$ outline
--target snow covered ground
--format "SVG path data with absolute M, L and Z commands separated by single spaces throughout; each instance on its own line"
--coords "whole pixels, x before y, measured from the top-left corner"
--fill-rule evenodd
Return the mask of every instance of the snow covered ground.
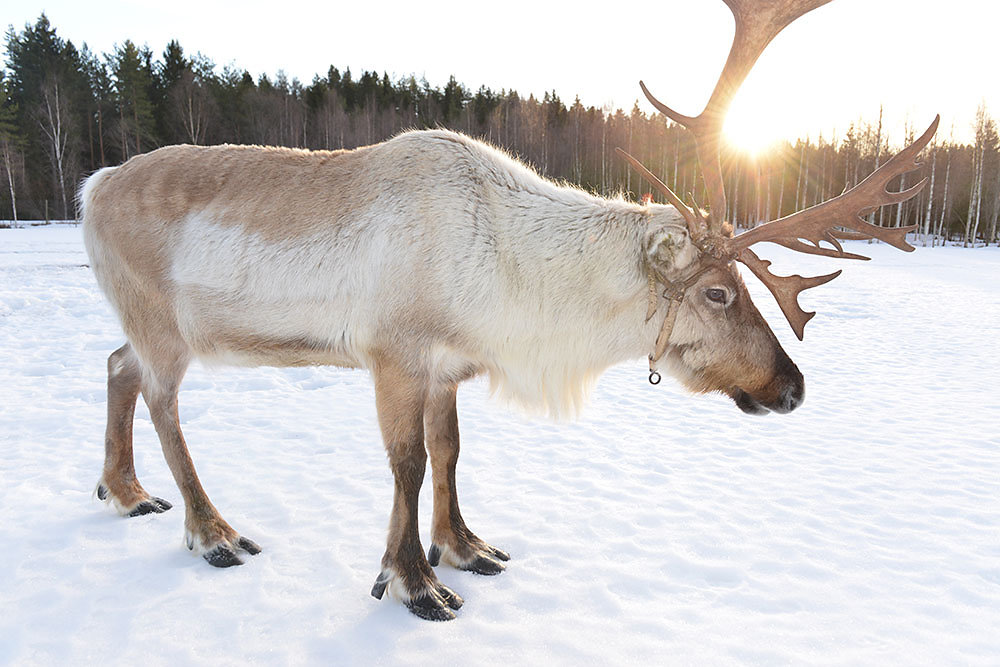
M 847 263 L 800 255 L 775 267 L 819 274 L 847 264 L 844 276 L 803 296 L 805 308 L 819 311 L 799 344 L 762 286 L 749 280 L 755 300 L 807 378 L 807 401 L 789 416 L 746 417 L 725 397 L 690 397 L 669 381 L 652 388 L 641 360 L 606 373 L 580 421 L 563 424 L 522 416 L 489 399 L 484 382 L 469 383 L 459 393 L 464 450 L 458 470 L 463 512 L 472 530 L 513 555 L 506 574 L 488 578 L 439 566 L 439 577 L 466 599 L 454 623 L 421 622 L 396 603 L 369 597 L 382 553 L 393 486 L 376 428 L 372 386 L 366 373 L 333 369 L 190 369 L 180 396 L 183 426 L 205 487 L 230 524 L 265 548 L 240 569 L 216 570 L 183 548 L 181 502 L 141 400 L 135 430 L 137 471 L 147 490 L 178 504 L 168 513 L 123 520 L 92 496 L 103 461 L 106 356 L 124 339 L 87 266 L 78 228 L 0 229 L 0 664 L 439 664 L 802 663 L 999 663 L 1000 647 L 1000 251 L 922 248 L 909 255 L 881 245 L 857 244 L 875 261 Z M 425 483 L 420 516 L 426 545 L 431 495 Z

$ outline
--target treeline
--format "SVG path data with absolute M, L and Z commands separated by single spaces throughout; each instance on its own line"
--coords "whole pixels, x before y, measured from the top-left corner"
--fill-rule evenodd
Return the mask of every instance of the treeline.
M 253 77 L 244 70 L 217 67 L 204 55 L 187 56 L 178 42 L 171 42 L 160 57 L 126 39 L 109 54 L 97 54 L 61 38 L 44 14 L 20 31 L 10 28 L 6 36 L 7 71 L 0 73 L 0 162 L 4 180 L 0 202 L 0 219 L 72 219 L 75 215 L 74 190 L 83 177 L 102 166 L 118 164 L 132 156 L 171 143 L 252 143 L 320 149 L 352 148 L 382 140 L 409 128 L 447 127 L 480 137 L 508 149 L 550 178 L 561 179 L 603 195 L 642 196 L 649 189 L 613 152 L 619 145 L 643 161 L 675 191 L 706 201 L 691 136 L 659 114 L 647 115 L 636 104 L 629 113 L 565 103 L 554 92 L 523 98 L 515 90 L 496 92 L 484 86 L 473 92 L 452 77 L 441 89 L 412 76 L 396 79 L 364 70 L 359 76 L 332 66 L 307 85 L 283 75 Z M 784 143 L 757 159 L 731 149 L 723 156 L 730 204 L 728 218 L 745 227 L 819 202 L 858 182 L 902 146 L 904 137 L 892 142 L 879 123 L 854 122 L 843 137 Z M 884 226 L 919 224 L 928 244 L 945 240 L 996 243 L 1000 208 L 1000 149 L 995 122 L 980 108 L 974 146 L 940 138 L 927 150 L 925 175 L 932 181 L 919 198 L 898 206 L 884 207 L 873 219 Z

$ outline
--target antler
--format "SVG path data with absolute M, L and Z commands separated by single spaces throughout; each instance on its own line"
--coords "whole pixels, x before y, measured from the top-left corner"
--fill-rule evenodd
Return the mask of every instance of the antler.
M 922 136 L 905 148 L 857 185 L 835 198 L 777 220 L 766 223 L 732 238 L 721 240 L 726 253 L 747 265 L 772 293 L 799 339 L 803 339 L 803 327 L 815 313 L 807 313 L 798 306 L 797 297 L 801 291 L 824 283 L 836 277 L 840 272 L 813 278 L 776 276 L 768 270 L 769 262 L 760 259 L 748 248 L 756 243 L 773 242 L 800 252 L 840 258 L 868 260 L 865 256 L 845 252 L 837 239 L 876 238 L 907 252 L 915 250 L 906 241 L 906 235 L 917 227 L 882 228 L 867 222 L 862 218 L 883 205 L 900 203 L 914 197 L 926 184 L 926 177 L 910 188 L 897 192 L 888 191 L 887 186 L 892 179 L 922 166 L 915 158 L 928 143 L 938 127 L 940 116 L 936 117 Z M 820 247 L 820 241 L 827 241 L 833 248 Z M 847 232 L 836 230 L 837 225 L 852 230 Z
M 916 158 L 936 131 L 940 117 L 936 118 L 922 136 L 853 188 L 832 199 L 807 209 L 757 227 L 734 238 L 723 228 L 726 205 L 720 158 L 720 141 L 725 115 L 737 90 L 766 46 L 779 32 L 796 19 L 831 0 L 723 0 L 733 13 L 736 25 L 733 43 L 726 63 L 709 100 L 701 114 L 691 117 L 680 114 L 658 101 L 640 80 L 640 85 L 648 100 L 662 113 L 694 134 L 698 156 L 710 201 L 709 220 L 705 220 L 698 209 L 690 209 L 658 179 L 624 151 L 618 151 L 677 208 L 687 221 L 692 238 L 704 254 L 722 261 L 736 259 L 744 263 L 771 291 L 798 338 L 802 340 L 804 326 L 816 313 L 802 311 L 797 296 L 804 290 L 826 283 L 838 276 L 840 272 L 815 277 L 777 276 L 769 271 L 770 262 L 759 258 L 749 247 L 759 242 L 773 242 L 800 252 L 847 259 L 869 259 L 865 256 L 845 252 L 839 240 L 877 238 L 905 251 L 915 250 L 904 238 L 916 226 L 888 229 L 867 223 L 863 217 L 881 206 L 904 202 L 920 192 L 927 180 L 900 192 L 888 192 L 887 185 L 894 177 L 921 167 Z M 821 247 L 823 240 L 833 247 Z
M 709 198 L 709 232 L 720 235 L 726 210 L 726 200 L 720 158 L 720 142 L 725 117 L 734 96 L 765 47 L 782 29 L 804 14 L 831 1 L 829 0 L 723 0 L 734 14 L 735 32 L 732 46 L 726 63 L 710 98 L 701 114 L 691 117 L 680 114 L 658 101 L 640 80 L 640 85 L 649 102 L 670 119 L 690 130 L 695 138 L 697 152 Z

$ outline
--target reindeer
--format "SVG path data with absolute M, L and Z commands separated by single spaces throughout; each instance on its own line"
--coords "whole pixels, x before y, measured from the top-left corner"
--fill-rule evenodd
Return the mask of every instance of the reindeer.
M 460 134 L 441 130 L 407 132 L 381 144 L 345 151 L 310 151 L 250 146 L 168 146 L 91 175 L 81 190 L 85 244 L 97 281 L 119 317 L 128 341 L 108 358 L 108 410 L 105 463 L 96 494 L 126 516 L 164 512 L 171 504 L 146 492 L 136 477 L 132 449 L 132 416 L 140 392 L 146 402 L 168 464 L 185 502 L 185 544 L 215 567 L 233 567 L 261 548 L 228 525 L 202 488 L 178 420 L 178 387 L 192 359 L 251 366 L 331 365 L 368 369 L 373 376 L 379 424 L 395 483 L 387 546 L 372 594 L 379 599 L 387 589 L 421 619 L 452 620 L 463 599 L 438 581 L 433 568 L 442 562 L 486 576 L 503 572 L 508 554 L 482 540 L 467 527 L 459 507 L 455 478 L 460 440 L 455 396 L 460 382 L 485 374 L 497 394 L 560 416 L 578 409 L 591 382 L 610 365 L 646 356 L 652 383 L 668 371 L 693 392 L 723 392 L 745 413 L 790 412 L 804 401 L 804 379 L 755 307 L 734 264 L 742 261 L 771 290 L 799 339 L 811 316 L 797 305 L 799 291 L 831 281 L 839 272 L 812 278 L 774 275 L 750 247 L 766 241 L 822 256 L 865 259 L 844 251 L 838 238 L 876 238 L 908 252 L 907 229 L 881 229 L 861 220 L 870 210 L 914 197 L 924 183 L 898 193 L 886 191 L 891 179 L 920 166 L 914 160 L 936 130 L 937 119 L 919 139 L 851 190 L 829 201 L 735 236 L 728 224 L 719 149 L 722 124 L 733 95 L 766 45 L 785 25 L 829 0 L 725 0 L 737 21 L 732 51 L 704 111 L 697 118 L 680 115 L 643 90 L 655 108 L 693 132 L 710 202 L 708 212 L 688 206 L 630 156 L 624 155 L 670 202 L 665 205 L 602 198 L 548 181 L 502 151 Z M 418 532 L 417 501 L 429 455 L 433 478 L 431 545 L 425 557 Z

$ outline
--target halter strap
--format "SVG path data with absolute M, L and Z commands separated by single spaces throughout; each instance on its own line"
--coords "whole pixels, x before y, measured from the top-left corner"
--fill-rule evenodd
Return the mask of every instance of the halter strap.
M 686 292 L 702 275 L 715 265 L 709 264 L 687 278 L 682 282 L 670 281 L 665 278 L 650 266 L 648 276 L 650 290 L 646 321 L 652 318 L 657 308 L 656 283 L 659 282 L 664 285 L 663 296 L 669 300 L 668 310 L 661 327 L 655 343 L 653 354 L 649 354 L 649 382 L 654 385 L 658 384 L 661 380 L 661 375 L 653 368 L 666 351 L 671 333 Z

